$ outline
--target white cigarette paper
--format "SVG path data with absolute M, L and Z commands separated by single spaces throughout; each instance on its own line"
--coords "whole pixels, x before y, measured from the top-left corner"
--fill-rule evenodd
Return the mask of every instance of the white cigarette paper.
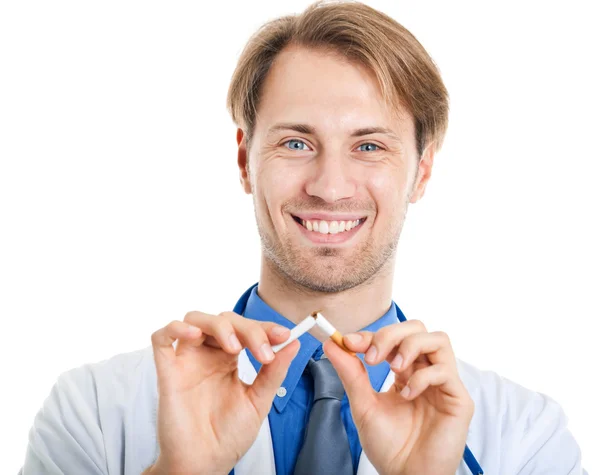
M 326 333 L 328 337 L 331 337 L 336 331 L 335 327 L 323 316 L 319 313 L 317 313 L 317 316 L 315 320 L 317 325 Z
M 303 334 L 310 330 L 317 322 L 312 316 L 308 316 L 297 325 L 291 329 L 291 333 L 289 338 L 284 342 L 280 344 L 272 346 L 273 353 L 276 353 L 287 346 L 292 342 L 297 339 Z

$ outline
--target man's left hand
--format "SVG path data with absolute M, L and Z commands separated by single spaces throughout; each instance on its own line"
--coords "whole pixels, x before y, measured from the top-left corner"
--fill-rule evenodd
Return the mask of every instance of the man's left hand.
M 469 425 L 474 412 L 474 403 L 459 376 L 455 357 L 448 336 L 442 332 L 427 332 L 423 323 L 417 320 L 410 320 L 384 327 L 375 333 L 363 332 L 344 335 L 344 343 L 351 352 L 365 353 L 365 362 L 374 365 L 387 360 L 395 374 L 395 381 L 388 391 L 379 393 L 372 388 L 366 369 L 359 359 L 345 352 L 329 339 L 323 346 L 324 351 L 339 375 L 348 396 L 353 419 L 355 423 L 363 450 L 379 473 L 389 475 L 455 475 L 464 452 Z

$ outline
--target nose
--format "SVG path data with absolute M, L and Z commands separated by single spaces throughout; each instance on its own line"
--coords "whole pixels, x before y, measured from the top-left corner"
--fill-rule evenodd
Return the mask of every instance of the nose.
M 306 184 L 306 193 L 312 196 L 316 196 L 327 202 L 332 203 L 342 199 L 352 197 L 356 191 L 356 184 L 352 176 L 349 160 L 341 153 L 335 152 L 321 152 L 313 162 L 315 168 L 314 172 Z

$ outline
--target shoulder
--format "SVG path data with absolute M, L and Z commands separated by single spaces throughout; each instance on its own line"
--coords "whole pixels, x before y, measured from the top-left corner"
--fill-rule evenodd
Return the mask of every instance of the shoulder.
M 554 419 L 558 422 L 566 424 L 566 416 L 559 403 L 548 395 L 532 390 L 493 371 L 480 369 L 471 364 L 458 360 L 458 369 L 462 380 L 477 406 L 486 413 L 482 415 L 488 418 L 500 419 L 502 423 L 500 427 L 501 432 L 506 433 L 510 430 L 514 431 L 516 423 L 523 432 L 529 432 L 535 428 L 530 424 L 542 414 L 549 419 Z
M 105 403 L 105 395 L 112 399 L 118 399 L 130 395 L 140 387 L 140 383 L 148 378 L 156 380 L 155 375 L 152 348 L 148 347 L 139 350 L 118 354 L 103 360 L 74 367 L 60 374 L 54 387 L 61 393 L 76 395 L 84 398 L 91 402 L 95 401 L 99 404 Z
M 20 473 L 24 475 L 43 473 L 87 473 L 96 475 L 123 472 L 120 454 L 135 444 L 128 443 L 134 438 L 137 429 L 145 430 L 142 435 L 149 434 L 148 444 L 141 448 L 144 461 L 148 461 L 154 454 L 153 425 L 151 420 L 153 397 L 156 393 L 153 366 L 153 354 L 151 348 L 120 354 L 99 362 L 78 366 L 60 373 L 36 415 L 30 431 L 25 461 Z M 129 473 L 141 473 L 136 465 Z M 131 457 L 134 464 L 139 456 Z M 135 404 L 137 399 L 142 405 Z
M 105 436 L 116 442 L 118 437 L 132 435 L 137 432 L 155 434 L 157 398 L 157 380 L 152 345 L 138 350 L 119 354 L 101 361 L 83 365 L 61 374 L 62 381 L 70 386 L 72 397 L 80 397 L 86 400 L 88 406 L 97 411 L 99 423 Z M 155 440 L 148 440 L 147 443 L 152 444 Z
M 560 467 L 565 469 L 556 473 L 579 473 L 570 471 L 580 463 L 581 455 L 580 449 L 574 438 L 568 429 L 568 419 L 561 405 L 549 395 L 532 390 L 493 371 L 480 369 L 461 360 L 457 360 L 459 374 L 475 404 L 475 410 L 469 431 L 470 436 L 475 440 L 484 441 L 479 448 L 480 452 L 487 450 L 501 454 L 510 454 L 499 461 L 504 467 L 503 473 L 518 473 L 525 468 Z
M 120 385 L 124 388 L 135 385 L 140 380 L 155 374 L 154 361 L 152 347 L 150 346 L 133 351 L 117 354 L 109 358 L 93 363 L 87 364 L 73 370 L 74 372 L 81 371 L 87 371 L 100 381 L 108 377 L 113 385 Z
M 100 429 L 104 437 L 111 437 L 111 442 L 117 440 L 111 436 L 121 435 L 133 427 L 140 428 L 141 424 L 151 424 L 147 428 L 152 426 L 157 397 L 156 375 L 152 350 L 152 346 L 138 350 L 119 354 L 100 361 L 81 365 L 65 371 L 58 376 L 45 405 L 53 405 L 56 410 L 72 415 L 71 422 Z
M 79 445 L 89 434 L 93 436 L 93 442 L 86 451 L 98 451 L 98 459 L 103 452 L 108 473 L 139 473 L 154 460 L 157 454 L 156 424 L 157 412 L 157 393 L 156 374 L 152 346 L 139 350 L 118 354 L 104 360 L 79 366 L 64 372 L 59 376 L 53 389 L 54 397 L 49 398 L 48 404 L 55 404 L 54 414 L 60 414 L 66 431 L 75 434 Z

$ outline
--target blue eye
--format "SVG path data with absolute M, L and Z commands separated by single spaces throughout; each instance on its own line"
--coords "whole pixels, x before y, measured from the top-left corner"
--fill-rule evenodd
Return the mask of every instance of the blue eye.
M 296 146 L 287 147 L 288 149 L 293 150 L 295 150 L 304 151 L 308 149 L 303 149 L 302 146 L 306 146 L 306 144 L 300 140 L 296 139 L 292 139 L 283 143 L 283 145 L 288 144 L 296 144 Z M 368 146 L 377 148 L 375 149 L 366 150 L 362 149 L 361 151 L 376 151 L 376 149 L 382 150 L 380 149 L 382 148 L 373 143 L 365 143 L 358 146 L 361 147 Z
M 360 147 L 362 147 L 368 145 L 379 148 L 381 148 L 377 145 L 372 143 L 363 143 L 365 144 L 361 144 Z M 366 150 L 361 150 L 364 151 L 368 151 Z
M 284 141 L 284 145 L 290 143 L 295 143 L 303 145 L 307 145 L 305 143 L 299 140 L 295 139 L 292 139 L 285 142 Z M 296 147 L 291 147 L 293 148 L 287 147 L 288 148 L 291 150 L 297 150 L 304 151 L 304 149 Z

